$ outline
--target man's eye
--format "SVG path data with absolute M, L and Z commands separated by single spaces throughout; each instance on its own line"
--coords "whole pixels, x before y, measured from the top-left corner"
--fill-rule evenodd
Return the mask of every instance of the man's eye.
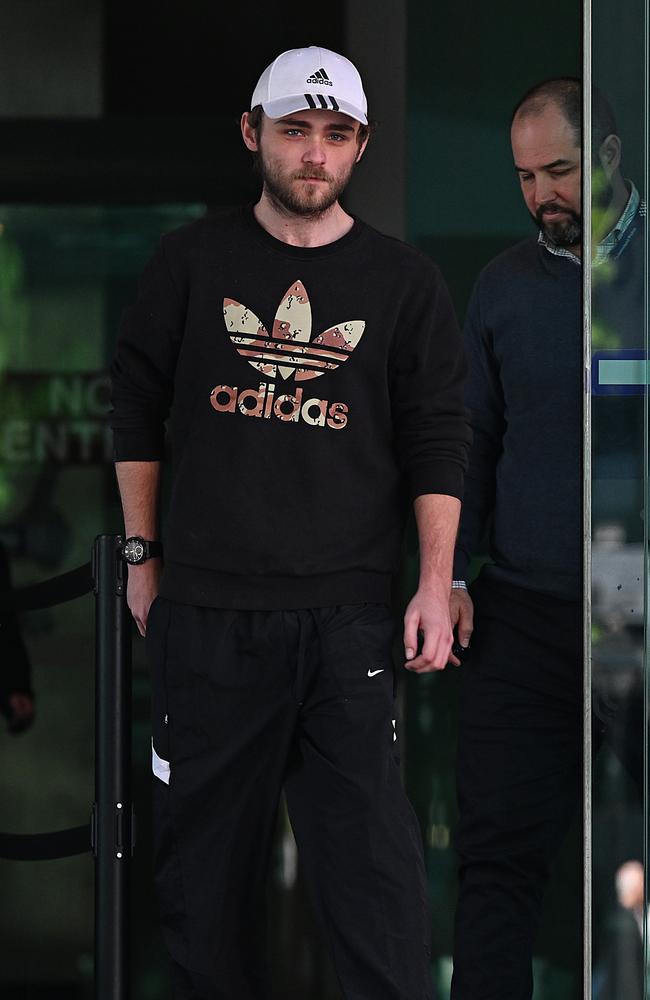
M 290 136 L 297 135 L 301 135 L 303 134 L 301 130 L 299 129 L 293 128 L 295 129 L 289 129 L 285 130 L 285 134 Z
M 344 141 L 346 137 L 341 134 L 337 133 L 331 133 L 330 135 L 330 139 L 333 139 L 337 141 Z
M 561 177 L 566 175 L 571 172 L 571 168 L 567 168 L 565 169 L 552 171 L 551 174 L 554 177 Z
M 520 179 L 522 183 L 528 182 L 529 181 L 533 179 L 533 175 L 529 174 L 520 174 Z

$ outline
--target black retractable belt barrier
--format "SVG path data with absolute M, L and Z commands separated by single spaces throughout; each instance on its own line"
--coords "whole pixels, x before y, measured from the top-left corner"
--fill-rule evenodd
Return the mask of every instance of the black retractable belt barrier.
M 91 823 L 86 823 L 80 826 L 63 830 L 40 834 L 14 834 L 0 833 L 0 858 L 14 860 L 49 860 L 72 856 L 89 852 L 91 848 Z
M 95 1000 L 126 1000 L 129 993 L 129 868 L 133 851 L 134 825 L 130 786 L 131 704 L 130 620 L 126 600 L 126 567 L 121 557 L 121 537 L 105 535 L 96 538 L 93 556 L 96 601 L 96 799 L 93 811 L 93 845 L 95 857 Z
M 19 612 L 54 606 L 93 591 L 96 597 L 96 664 L 95 799 L 90 823 L 66 830 L 30 835 L 0 833 L 0 857 L 16 860 L 45 860 L 93 851 L 95 860 L 95 1000 L 127 1000 L 129 993 L 129 913 L 128 882 L 135 827 L 130 785 L 131 747 L 131 667 L 130 620 L 126 600 L 126 568 L 121 556 L 122 536 L 102 535 L 95 539 L 92 562 L 47 581 L 0 595 L 0 612 Z
M 92 563 L 88 562 L 77 568 L 45 581 L 0 594 L 0 612 L 5 611 L 19 612 L 49 608 L 72 600 L 91 592 L 93 588 Z

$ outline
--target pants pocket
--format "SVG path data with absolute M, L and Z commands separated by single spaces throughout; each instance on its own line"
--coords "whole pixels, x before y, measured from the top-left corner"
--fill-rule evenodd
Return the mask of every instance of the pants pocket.
M 146 639 L 146 649 L 150 670 L 151 694 L 152 769 L 155 777 L 169 785 L 171 775 L 167 676 L 166 663 L 167 641 L 170 607 L 163 598 L 157 597 L 150 609 L 147 626 Z

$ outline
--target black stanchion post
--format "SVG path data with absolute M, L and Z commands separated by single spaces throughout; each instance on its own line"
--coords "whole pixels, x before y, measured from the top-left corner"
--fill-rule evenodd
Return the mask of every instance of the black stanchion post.
M 93 553 L 93 566 L 96 601 L 96 692 L 95 801 L 93 818 L 95 866 L 95 1000 L 127 1000 L 129 993 L 129 876 L 133 828 L 130 780 L 131 752 L 131 659 L 130 621 L 126 598 L 126 567 L 121 558 L 121 536 L 102 535 L 96 538 Z

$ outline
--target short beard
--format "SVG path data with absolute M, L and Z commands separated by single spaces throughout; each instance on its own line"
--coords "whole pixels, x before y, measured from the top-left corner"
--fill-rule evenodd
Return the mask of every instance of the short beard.
M 547 238 L 557 247 L 566 248 L 579 245 L 582 241 L 583 230 L 581 217 L 576 213 L 554 203 L 548 203 L 540 207 L 532 218 Z M 568 218 L 563 220 L 551 221 L 544 218 L 544 211 L 551 207 L 560 209 L 568 213 Z
M 260 155 L 257 164 L 263 180 L 265 190 L 275 207 L 286 214 L 316 221 L 322 216 L 336 203 L 349 182 L 355 164 L 353 163 L 345 175 L 338 178 L 317 167 L 307 167 L 290 175 L 288 179 L 284 178 L 277 169 Z M 307 190 L 303 196 L 292 186 L 292 182 L 303 177 L 312 177 L 324 179 L 329 184 L 323 196 L 316 203 Z M 311 191 L 313 195 L 319 194 L 320 189 Z

